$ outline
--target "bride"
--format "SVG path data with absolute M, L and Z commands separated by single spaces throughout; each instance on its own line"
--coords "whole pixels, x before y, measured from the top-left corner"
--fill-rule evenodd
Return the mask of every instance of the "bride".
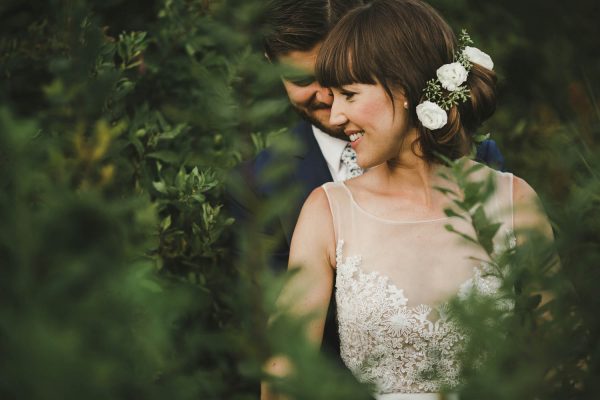
M 292 240 L 289 264 L 297 272 L 282 294 L 281 301 L 299 315 L 317 315 L 307 327 L 307 336 L 317 344 L 321 341 L 327 307 L 335 286 L 342 359 L 360 381 L 375 383 L 377 399 L 435 399 L 442 387 L 458 385 L 459 366 L 456 354 L 465 337 L 446 312 L 445 303 L 456 295 L 464 295 L 474 290 L 491 295 L 499 284 L 485 274 L 476 260 L 490 258 L 481 248 L 444 228 L 451 223 L 456 230 L 473 235 L 473 226 L 459 218 L 449 218 L 444 210 L 453 208 L 453 202 L 435 187 L 444 187 L 460 194 L 458 183 L 439 176 L 444 172 L 451 177 L 444 159 L 456 160 L 470 153 L 474 132 L 495 110 L 495 76 L 490 56 L 473 47 L 465 32 L 458 41 L 448 25 L 436 11 L 420 0 L 376 0 L 351 12 L 340 21 L 321 47 L 316 64 L 317 78 L 322 85 L 331 88 L 334 99 L 330 119 L 331 124 L 342 127 L 356 153 L 358 165 L 369 172 L 345 182 L 328 183 L 313 191 L 303 206 Z M 552 238 L 551 229 L 531 187 L 520 178 L 480 166 L 475 176 L 481 180 L 492 177 L 496 190 L 484 205 L 485 213 L 502 225 L 494 239 L 497 247 L 512 245 L 521 243 L 520 230 L 535 228 Z M 285 367 L 285 361 L 273 360 L 268 370 L 275 375 Z M 265 387 L 263 399 L 277 398 Z M 473 161 L 466 161 L 467 168 L 478 165 Z

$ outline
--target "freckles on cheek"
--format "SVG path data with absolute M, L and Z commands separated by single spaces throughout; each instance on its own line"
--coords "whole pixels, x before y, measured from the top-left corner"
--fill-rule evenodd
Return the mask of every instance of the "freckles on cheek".
M 381 123 L 382 119 L 392 115 L 391 110 L 390 104 L 384 101 L 377 101 L 371 102 L 363 105 L 360 111 L 362 115 L 366 116 L 368 118 L 372 118 L 377 120 Z
M 380 108 L 380 104 L 378 103 L 370 103 L 362 106 L 360 110 L 361 114 L 365 115 L 366 116 L 373 116 Z

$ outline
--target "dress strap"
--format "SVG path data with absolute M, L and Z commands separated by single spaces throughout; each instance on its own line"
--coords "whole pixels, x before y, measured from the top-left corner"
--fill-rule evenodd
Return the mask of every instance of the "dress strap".
M 336 244 L 344 240 L 343 233 L 347 232 L 346 230 L 350 224 L 348 222 L 352 219 L 351 202 L 350 193 L 345 187 L 342 182 L 329 182 L 322 185 L 328 200 L 333 222 L 335 238 Z
M 514 176 L 512 173 L 490 170 L 495 181 L 495 192 L 484 207 L 487 215 L 492 221 L 501 223 L 501 226 L 494 240 L 498 250 L 508 247 L 514 247 L 514 213 L 513 186 Z

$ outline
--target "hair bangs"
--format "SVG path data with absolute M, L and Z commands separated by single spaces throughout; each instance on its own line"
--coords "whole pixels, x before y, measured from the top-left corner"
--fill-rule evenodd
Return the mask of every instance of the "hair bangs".
M 377 82 L 373 71 L 377 71 L 376 64 L 376 58 L 372 51 L 373 47 L 369 45 L 369 35 L 365 33 L 365 21 L 361 13 L 351 12 L 333 29 L 320 48 L 315 67 L 316 80 L 324 87 L 338 87 L 354 83 L 374 84 Z

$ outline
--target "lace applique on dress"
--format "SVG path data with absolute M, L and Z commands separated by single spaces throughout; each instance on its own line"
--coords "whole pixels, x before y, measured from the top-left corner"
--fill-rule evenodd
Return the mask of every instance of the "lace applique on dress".
M 485 250 L 444 228 L 450 221 L 455 230 L 471 236 L 477 235 L 468 219 L 393 220 L 371 212 L 369 208 L 356 201 L 350 188 L 342 182 L 331 182 L 324 185 L 332 215 L 335 236 L 338 240 L 336 250 L 336 295 L 341 356 L 345 363 L 358 379 L 376 385 L 378 394 L 397 393 L 431 393 L 459 385 L 460 369 L 458 357 L 469 337 L 458 325 L 447 304 L 438 305 L 440 300 L 454 293 L 466 299 L 473 294 L 488 296 L 502 305 L 503 270 L 492 264 L 476 265 L 475 259 L 488 259 Z M 486 206 L 486 215 L 502 224 L 493 242 L 499 255 L 504 249 L 514 247 L 514 235 L 509 234 L 512 227 L 512 175 L 485 169 L 497 178 L 496 194 Z
M 466 336 L 450 318 L 447 303 L 434 309 L 427 305 L 409 306 L 403 290 L 392 283 L 389 278 L 376 272 L 366 272 L 361 269 L 361 257 L 356 255 L 343 258 L 344 241 L 339 239 L 336 250 L 337 267 L 336 294 L 342 360 L 360 381 L 375 384 L 379 393 L 402 392 L 406 393 L 425 392 L 439 392 L 442 386 L 453 387 L 457 385 L 460 371 L 457 354 L 465 343 Z M 473 277 L 462 285 L 458 292 L 465 296 L 474 290 L 482 294 L 494 294 L 502 283 L 499 277 L 476 268 Z M 438 316 L 436 320 L 432 319 L 433 310 Z
M 473 277 L 464 282 L 460 287 L 457 296 L 461 299 L 465 299 L 471 294 L 496 297 L 497 305 L 500 310 L 508 311 L 514 309 L 514 301 L 500 297 L 500 291 L 504 275 L 504 271 L 500 271 L 490 263 L 482 262 L 480 266 L 473 269 Z M 508 229 L 504 237 L 504 243 L 500 244 L 494 244 L 494 254 L 499 255 L 508 250 L 516 248 L 516 237 L 513 231 Z

